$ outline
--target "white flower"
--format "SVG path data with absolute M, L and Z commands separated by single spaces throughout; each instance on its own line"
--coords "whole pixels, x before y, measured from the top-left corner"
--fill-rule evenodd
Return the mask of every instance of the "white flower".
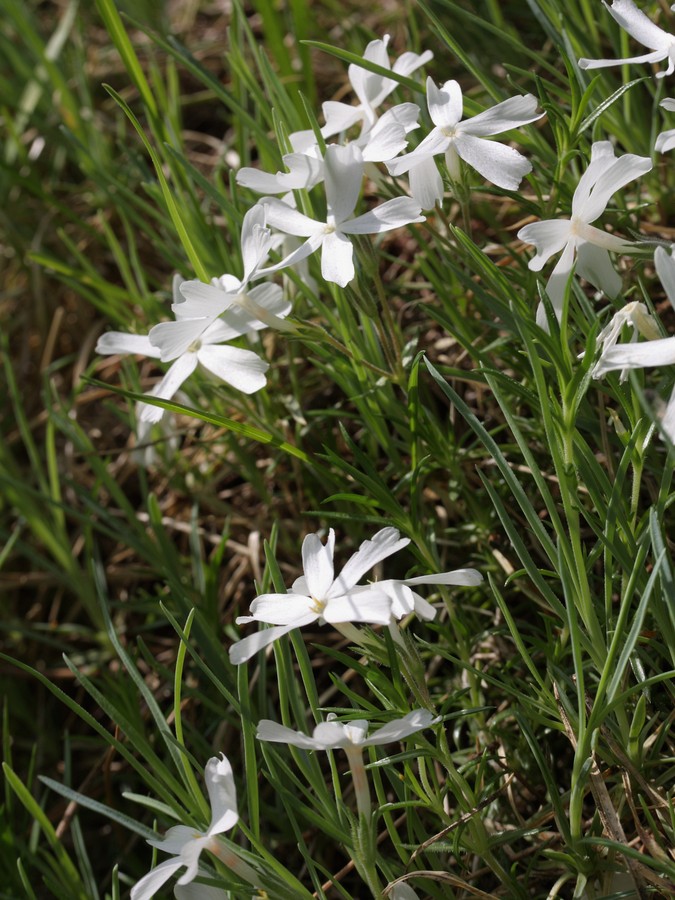
M 259 201 L 265 206 L 267 223 L 285 233 L 308 238 L 299 248 L 279 263 L 260 272 L 265 275 L 291 265 L 309 256 L 321 247 L 321 269 L 323 278 L 343 287 L 354 278 L 353 247 L 348 235 L 380 233 L 409 224 L 424 221 L 419 205 L 413 199 L 406 197 L 392 199 L 357 217 L 353 213 L 360 194 L 363 175 L 363 158 L 361 150 L 353 144 L 343 147 L 334 145 L 327 147 L 325 159 L 325 183 L 327 206 L 326 222 L 317 222 L 276 198 L 267 197 Z
M 592 69 L 629 63 L 654 63 L 665 59 L 669 60 L 667 70 L 658 72 L 656 77 L 661 78 L 672 73 L 675 69 L 675 38 L 653 23 L 644 12 L 637 8 L 632 0 L 613 0 L 611 7 L 603 0 L 604 4 L 612 16 L 625 31 L 638 42 L 649 48 L 651 52 L 640 56 L 622 59 L 606 59 L 594 60 L 583 58 L 578 61 L 581 69 Z
M 663 132 L 658 135 L 655 144 L 655 151 L 665 153 L 675 148 L 675 129 L 671 129 Z M 675 111 L 675 99 L 671 98 L 667 98 L 661 101 L 660 106 L 670 111 Z
M 326 123 L 321 130 L 325 139 L 345 130 L 362 122 L 362 135 L 370 130 L 377 120 L 376 108 L 397 88 L 398 82 L 367 70 L 355 64 L 348 66 L 348 77 L 360 103 L 354 106 L 332 101 L 325 102 L 322 107 Z M 434 56 L 430 50 L 418 55 L 412 52 L 406 52 L 391 66 L 387 52 L 389 35 L 385 35 L 383 40 L 375 40 L 369 43 L 362 58 L 406 77 L 430 60 Z
M 339 576 L 335 577 L 333 560 L 335 544 L 335 532 L 330 530 L 326 544 L 322 544 L 318 534 L 308 534 L 303 541 L 302 552 L 304 574 L 294 582 L 289 593 L 283 594 L 270 593 L 258 596 L 251 605 L 251 616 L 237 618 L 237 624 L 259 621 L 278 626 L 254 634 L 232 645 L 229 652 L 231 661 L 236 664 L 243 663 L 260 650 L 291 630 L 315 622 L 339 623 L 348 622 L 359 622 L 375 624 L 388 624 L 391 618 L 392 601 L 387 592 L 379 590 L 377 585 L 357 587 L 357 581 L 376 564 L 407 545 L 410 539 L 401 538 L 397 529 L 388 527 L 377 532 L 371 540 L 364 541 L 343 568 Z
M 489 181 L 505 189 L 516 190 L 523 176 L 532 170 L 531 163 L 515 149 L 499 142 L 484 140 L 488 136 L 495 135 L 534 121 L 545 113 L 536 113 L 537 99 L 531 94 L 511 98 L 467 120 L 462 121 L 463 105 L 462 90 L 455 80 L 447 81 L 439 90 L 432 78 L 427 78 L 427 102 L 430 115 L 435 127 L 411 153 L 387 163 L 389 173 L 395 176 L 410 172 L 411 192 L 425 210 L 443 199 L 443 182 L 432 157 L 444 153 L 450 176 L 456 180 L 459 174 L 459 157 Z
M 219 379 L 245 393 L 250 394 L 264 387 L 266 382 L 265 373 L 269 367 L 268 363 L 249 350 L 228 346 L 221 346 L 223 342 L 239 336 L 242 332 L 217 319 L 174 361 L 161 380 L 152 390 L 152 395 L 165 400 L 170 400 L 186 380 L 200 364 Z M 140 354 L 153 358 L 160 358 L 162 350 L 151 343 L 148 336 L 130 334 L 119 332 L 107 332 L 100 337 L 96 346 L 96 352 L 103 355 L 118 354 Z M 147 404 L 140 404 L 140 420 L 147 422 L 158 422 L 165 411 L 160 407 Z
M 612 195 L 630 181 L 651 170 L 653 164 L 649 158 L 629 154 L 616 158 L 610 142 L 597 142 L 592 145 L 591 160 L 573 195 L 571 218 L 541 221 L 527 225 L 518 232 L 518 239 L 536 246 L 537 252 L 529 263 L 529 269 L 539 272 L 550 257 L 562 249 L 562 255 L 549 278 L 546 289 L 558 319 L 561 318 L 566 285 L 577 256 L 576 273 L 613 298 L 621 291 L 621 279 L 612 267 L 608 251 L 624 252 L 631 244 L 591 225 L 604 211 Z M 537 311 L 537 322 L 543 329 L 548 328 L 544 307 L 540 305 Z
M 211 821 L 206 831 L 202 832 L 190 826 L 180 825 L 169 828 L 163 840 L 149 841 L 152 846 L 171 854 L 171 858 L 155 867 L 131 889 L 131 900 L 149 900 L 178 869 L 186 866 L 186 870 L 178 880 L 177 885 L 189 884 L 196 876 L 201 852 L 218 846 L 216 836 L 232 828 L 238 820 L 236 804 L 236 791 L 230 763 L 225 756 L 210 758 L 205 769 L 205 780 L 211 807 Z
M 643 343 L 632 343 L 615 346 L 602 354 L 594 370 L 594 377 L 600 378 L 610 371 L 659 366 L 675 365 L 675 337 L 649 340 Z M 663 285 L 671 305 L 675 308 L 675 258 L 664 247 L 658 247 L 655 253 L 655 264 L 657 273 Z M 675 443 L 675 390 L 674 388 L 661 420 L 662 431 Z
M 289 171 L 272 174 L 250 167 L 242 167 L 236 174 L 237 183 L 259 193 L 272 194 L 284 193 L 300 189 L 310 189 L 323 180 L 323 159 L 312 131 L 292 133 L 289 137 L 293 152 L 282 157 L 284 164 Z
M 249 282 L 259 276 L 260 266 L 266 261 L 273 239 L 271 232 L 265 225 L 265 210 L 257 204 L 244 215 L 240 240 L 244 272 L 241 279 L 229 274 L 214 278 L 210 285 L 197 280 L 182 281 L 178 278 L 174 278 L 172 310 L 177 321 L 160 323 L 149 331 L 150 342 L 160 348 L 160 358 L 164 361 L 174 359 L 186 351 L 220 315 L 238 335 L 267 326 L 282 327 L 280 319 L 288 313 L 290 306 L 282 298 L 280 286 L 267 284 L 248 289 Z
M 401 740 L 438 722 L 440 718 L 425 710 L 417 709 L 398 719 L 393 720 L 375 731 L 367 738 L 368 720 L 354 720 L 345 724 L 337 722 L 335 714 L 329 714 L 326 721 L 318 724 L 314 729 L 311 737 L 266 719 L 259 722 L 256 736 L 259 740 L 286 743 L 303 749 L 316 750 L 352 749 L 385 744 Z

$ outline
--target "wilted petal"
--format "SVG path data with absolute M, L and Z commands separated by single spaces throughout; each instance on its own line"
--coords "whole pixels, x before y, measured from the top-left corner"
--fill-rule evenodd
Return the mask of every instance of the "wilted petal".
M 327 281 L 337 284 L 343 288 L 354 278 L 355 274 L 353 259 L 353 247 L 351 241 L 339 232 L 330 232 L 325 235 L 322 246 L 321 261 L 321 271 L 323 278 Z
M 423 210 L 432 209 L 437 203 L 442 204 L 444 189 L 444 184 L 436 163 L 433 157 L 426 157 L 409 169 L 409 176 L 410 190 L 413 197 L 420 205 Z
M 463 104 L 462 91 L 457 81 L 449 80 L 439 89 L 430 76 L 426 81 L 427 95 L 427 102 L 430 116 L 435 126 L 439 128 L 454 128 L 462 118 Z
M 532 165 L 529 160 L 513 148 L 496 141 L 490 141 L 461 132 L 456 135 L 454 146 L 459 156 L 487 180 L 504 189 L 511 190 L 516 190 L 524 176 L 532 170 Z
M 522 96 L 512 97 L 461 123 L 458 127 L 458 133 L 469 134 L 480 137 L 494 135 L 532 122 L 542 117 L 544 113 L 537 112 L 537 98 L 530 94 Z
M 375 207 L 370 211 L 358 217 L 343 223 L 340 230 L 348 234 L 373 234 L 387 231 L 410 224 L 424 221 L 425 217 L 420 215 L 421 211 L 419 203 L 415 199 L 406 197 L 398 197 L 387 201 Z
M 140 354 L 152 358 L 159 358 L 160 354 L 159 349 L 153 346 L 148 335 L 141 335 L 119 332 L 106 332 L 99 337 L 96 346 L 96 352 L 101 355 L 126 354 Z
M 263 388 L 266 383 L 265 374 L 270 364 L 252 351 L 236 347 L 207 344 L 201 347 L 197 353 L 199 363 L 221 380 L 246 394 L 251 394 Z
M 439 717 L 434 717 L 432 713 L 426 710 L 417 709 L 411 712 L 402 718 L 393 721 L 377 730 L 364 742 L 364 746 L 373 746 L 400 740 L 418 731 L 431 726 L 439 721 Z
M 364 541 L 348 561 L 334 582 L 329 596 L 336 597 L 346 593 L 357 584 L 363 575 L 379 562 L 411 543 L 408 538 L 401 538 L 398 529 L 391 527 L 385 527 L 376 533 L 371 540 Z
M 533 271 L 540 271 L 551 256 L 562 250 L 571 238 L 571 221 L 566 219 L 546 220 L 529 224 L 520 229 L 517 234 L 518 239 L 525 243 L 535 245 L 537 254 L 528 262 L 528 267 Z
M 307 587 L 307 594 L 318 599 L 323 599 L 327 593 L 334 579 L 334 564 L 335 532 L 331 527 L 325 546 L 321 541 L 319 534 L 308 534 L 304 539 L 302 547 L 302 555 L 304 575 Z
M 580 242 L 577 248 L 577 254 L 576 273 L 611 298 L 615 297 L 621 292 L 622 281 L 612 264 L 607 250 L 587 242 Z
M 236 790 L 231 766 L 227 758 L 222 753 L 221 756 L 209 759 L 205 768 L 205 781 L 209 797 L 212 815 L 207 834 L 212 835 L 219 834 L 232 828 L 238 820 Z
M 581 223 L 577 223 L 576 231 L 578 242 L 586 241 L 598 247 L 617 253 L 623 253 L 632 248 L 634 242 L 631 242 L 591 225 Z
M 173 874 L 184 865 L 180 859 L 173 858 L 165 861 L 153 869 L 132 887 L 130 894 L 130 900 L 150 900 Z
M 282 743 L 308 750 L 323 749 L 323 746 L 312 737 L 289 728 L 271 720 L 263 719 L 258 724 L 256 736 L 259 740 Z

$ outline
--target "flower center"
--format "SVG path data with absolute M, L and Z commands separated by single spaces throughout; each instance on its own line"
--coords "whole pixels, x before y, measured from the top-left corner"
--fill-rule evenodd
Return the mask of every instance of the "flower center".
M 441 129 L 442 134 L 450 139 L 454 139 L 456 135 L 456 126 L 446 126 Z
M 326 601 L 317 599 L 317 598 L 313 596 L 311 597 L 312 603 L 309 608 L 309 610 L 319 616 L 322 615 L 326 605 Z
M 197 339 L 188 346 L 188 352 L 196 353 L 201 347 L 202 343 L 201 339 Z

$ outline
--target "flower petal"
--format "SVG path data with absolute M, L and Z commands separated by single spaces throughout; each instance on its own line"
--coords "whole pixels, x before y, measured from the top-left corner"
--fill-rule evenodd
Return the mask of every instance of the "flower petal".
M 307 237 L 315 234 L 322 229 L 323 225 L 310 218 L 277 198 L 271 197 L 265 197 L 258 201 L 266 207 L 266 220 L 268 225 L 288 234 Z
M 319 617 L 312 609 L 314 601 L 311 596 L 289 593 L 284 594 L 268 593 L 257 596 L 251 604 L 250 611 L 251 615 L 255 620 L 274 625 L 290 625 L 297 627 L 294 623 L 301 621 L 305 624 Z M 316 599 L 324 599 L 320 597 Z
M 295 628 L 316 620 L 316 616 L 312 615 L 307 621 L 264 629 L 232 644 L 229 649 L 229 658 L 231 663 L 235 665 L 242 664 L 263 649 Z
M 181 860 L 173 858 L 165 861 L 153 869 L 132 887 L 130 894 L 130 900 L 150 900 L 165 883 L 183 864 Z
M 162 361 L 167 362 L 175 359 L 186 353 L 192 344 L 200 338 L 214 320 L 210 317 L 197 317 L 168 322 L 162 322 L 150 329 L 149 336 L 152 343 L 158 348 Z
M 605 353 L 599 361 L 597 369 L 597 377 L 601 377 L 607 372 L 619 369 L 644 368 L 669 365 L 675 364 L 675 336 L 641 343 L 635 343 L 616 345 Z
M 611 298 L 616 297 L 622 290 L 622 279 L 613 267 L 607 250 L 584 241 L 578 244 L 577 251 L 576 274 L 583 278 Z
M 309 534 L 303 539 L 302 551 L 303 569 L 309 595 L 321 600 L 325 597 L 334 579 L 334 564 L 335 532 L 331 527 L 325 546 L 321 541 L 319 534 Z
M 545 112 L 537 112 L 538 99 L 530 94 L 512 97 L 492 107 L 461 123 L 458 127 L 458 133 L 480 136 L 495 135 L 532 122 L 542 117 Z
M 394 63 L 392 70 L 398 74 L 409 75 L 425 64 L 433 58 L 433 51 L 427 50 L 419 54 L 409 51 L 403 53 Z
M 178 390 L 183 383 L 195 370 L 198 362 L 196 353 L 189 352 L 179 356 L 167 371 L 161 381 L 153 388 L 153 395 L 159 399 L 170 400 Z M 142 404 L 140 412 L 140 420 L 147 422 L 158 422 L 164 413 L 164 408 L 147 404 Z
M 545 220 L 529 224 L 520 229 L 517 234 L 518 239 L 528 244 L 533 244 L 536 248 L 536 255 L 528 262 L 528 267 L 533 271 L 540 271 L 551 256 L 563 249 L 570 240 L 571 234 L 571 222 L 567 219 L 560 219 L 556 220 Z
M 409 173 L 410 190 L 413 197 L 419 204 L 423 210 L 431 209 L 437 204 L 442 204 L 444 192 L 444 184 L 436 162 L 433 157 L 426 157 L 410 168 Z
M 381 118 L 375 127 L 368 134 L 366 143 L 362 147 L 363 160 L 367 162 L 382 162 L 391 160 L 407 147 L 406 128 L 400 123 L 393 121 L 379 128 Z
M 259 721 L 256 733 L 256 737 L 260 740 L 272 742 L 284 743 L 304 749 L 312 750 L 317 749 L 324 749 L 322 744 L 317 741 L 313 738 L 301 732 L 296 731 L 271 720 L 265 719 Z
M 656 271 L 672 306 L 675 307 L 675 259 L 672 255 L 672 247 L 670 254 L 664 247 L 657 247 L 654 258 Z
M 566 245 L 558 262 L 552 271 L 546 286 L 546 290 L 558 320 L 561 320 L 567 286 L 572 269 L 576 252 L 576 241 L 572 238 Z M 548 332 L 548 322 L 544 305 L 540 302 L 536 314 L 536 322 L 543 330 Z
M 375 207 L 367 213 L 343 223 L 340 230 L 348 234 L 373 234 L 387 231 L 410 224 L 424 221 L 425 217 L 421 215 L 420 205 L 415 199 L 407 197 L 398 197 L 387 201 Z
M 398 529 L 391 527 L 385 527 L 376 533 L 372 539 L 364 541 L 348 561 L 334 582 L 330 592 L 330 597 L 336 597 L 346 593 L 352 589 L 366 572 L 379 562 L 411 543 L 408 538 L 401 538 Z
M 152 345 L 148 335 L 142 335 L 119 332 L 106 332 L 99 337 L 96 346 L 96 352 L 101 355 L 126 354 L 140 354 L 152 358 L 159 358 L 160 354 L 159 350 Z
M 463 100 L 461 88 L 457 81 L 449 80 L 444 83 L 441 88 L 437 87 L 433 79 L 429 76 L 426 83 L 427 95 L 427 103 L 431 119 L 438 128 L 449 128 L 454 129 L 461 119 L 463 110 Z
M 335 101 L 325 101 L 322 106 L 325 121 L 325 125 L 321 129 L 321 133 L 324 138 L 328 138 L 347 130 L 364 119 L 364 111 L 362 105 L 354 106 Z
M 241 282 L 236 281 L 235 291 L 231 292 L 213 284 L 207 284 L 197 280 L 183 281 L 179 289 L 182 296 L 182 302 L 172 305 L 172 309 L 177 319 L 215 318 L 229 307 L 241 286 Z
M 222 889 L 212 886 L 199 883 L 191 883 L 187 885 L 176 885 L 174 888 L 174 895 L 177 900 L 229 900 L 230 894 Z
M 389 723 L 377 730 L 364 742 L 364 746 L 373 746 L 398 741 L 418 731 L 431 726 L 439 721 L 439 717 L 434 717 L 433 713 L 426 710 L 417 709 L 400 718 Z
M 205 781 L 209 797 L 212 815 L 207 834 L 212 835 L 219 834 L 232 828 L 238 820 L 236 789 L 231 765 L 222 752 L 220 757 L 213 757 L 208 760 L 205 769 Z
M 363 586 L 361 590 L 356 589 L 340 596 L 330 596 L 322 613 L 323 620 L 331 624 L 337 624 L 345 622 L 356 622 L 385 625 L 389 623 L 391 616 L 392 601 L 390 596 L 385 592 L 378 589 L 378 584 L 370 586 Z
M 322 244 L 321 261 L 321 271 L 323 278 L 327 281 L 337 284 L 343 288 L 354 278 L 355 274 L 353 259 L 353 246 L 350 240 L 339 232 L 326 233 Z
M 584 58 L 579 59 L 578 64 L 582 70 L 594 69 L 618 65 L 630 64 L 649 63 L 657 62 L 663 59 L 668 55 L 666 50 L 657 50 L 652 52 L 634 57 L 629 58 L 611 59 L 601 59 L 595 60 Z
M 476 586 L 482 583 L 484 579 L 481 573 L 472 568 L 463 568 L 447 572 L 413 577 L 402 581 L 403 584 L 408 585 L 432 584 L 436 585 L 440 584 L 451 585 Z
M 367 730 L 367 722 L 363 720 L 355 720 L 348 725 L 333 721 L 326 721 L 318 723 L 313 732 L 313 738 L 320 749 L 329 750 L 347 747 L 351 744 L 361 744 Z
M 596 220 L 604 211 L 612 195 L 631 181 L 652 169 L 652 162 L 650 158 L 631 154 L 625 154 L 617 159 L 605 169 L 595 183 L 587 200 L 580 204 L 575 205 L 574 214 L 587 224 Z
M 458 132 L 454 142 L 454 146 L 459 156 L 487 180 L 504 189 L 511 190 L 516 190 L 524 176 L 532 170 L 532 165 L 529 160 L 513 148 L 496 141 L 490 141 L 462 132 Z
M 675 129 L 671 129 L 663 132 L 658 135 L 655 144 L 655 150 L 661 153 L 665 153 L 675 148 Z
M 636 41 L 653 50 L 667 49 L 671 43 L 671 36 L 651 21 L 647 15 L 634 4 L 633 0 L 613 0 L 611 7 L 603 0 L 604 4 L 612 16 L 622 28 L 626 30 Z
M 392 176 L 398 176 L 407 172 L 414 166 L 423 161 L 446 151 L 452 139 L 443 133 L 440 128 L 434 128 L 413 151 L 394 160 L 386 162 L 387 169 Z
M 271 242 L 271 234 L 266 225 L 266 218 L 265 209 L 261 204 L 257 204 L 247 211 L 243 219 L 240 241 L 244 274 L 241 283 L 246 283 L 252 276 L 254 272 L 264 261 L 267 257 Z
M 328 216 L 327 222 L 338 225 L 351 216 L 356 206 L 361 190 L 363 178 L 363 158 L 360 149 L 353 143 L 345 146 L 331 145 L 326 150 L 324 165 L 324 176 Z
M 198 362 L 219 379 L 246 394 L 251 394 L 263 388 L 266 383 L 265 374 L 269 367 L 269 363 L 252 351 L 236 347 L 215 345 L 208 344 L 201 347 L 197 352 Z

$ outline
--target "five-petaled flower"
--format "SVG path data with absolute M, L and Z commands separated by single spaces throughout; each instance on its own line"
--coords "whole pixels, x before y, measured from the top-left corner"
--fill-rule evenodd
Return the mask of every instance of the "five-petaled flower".
M 566 285 L 576 257 L 576 272 L 612 298 L 620 292 L 622 283 L 611 262 L 607 251 L 623 252 L 632 244 L 591 224 L 603 213 L 612 195 L 627 183 L 651 170 L 653 164 L 649 158 L 629 154 L 616 158 L 610 142 L 597 142 L 592 145 L 591 160 L 574 193 L 570 218 L 540 221 L 527 225 L 519 230 L 518 238 L 526 243 L 535 245 L 538 250 L 529 263 L 529 269 L 539 272 L 550 257 L 561 250 L 562 254 L 549 278 L 546 289 L 557 318 L 561 319 Z M 540 305 L 537 311 L 537 322 L 543 329 L 548 328 L 544 307 Z
M 413 151 L 386 164 L 390 174 L 396 176 L 409 172 L 411 192 L 423 209 L 429 209 L 442 200 L 443 183 L 433 158 L 443 152 L 451 179 L 458 180 L 460 157 L 487 180 L 505 189 L 515 190 L 524 176 L 532 169 L 531 163 L 511 146 L 484 138 L 533 122 L 545 114 L 536 112 L 537 100 L 532 94 L 510 98 L 463 122 L 463 99 L 460 85 L 454 80 L 447 81 L 439 90 L 432 78 L 427 78 L 427 102 L 430 115 L 435 127 Z
M 170 877 L 184 866 L 186 870 L 178 880 L 177 885 L 189 884 L 197 875 L 200 856 L 203 850 L 217 850 L 217 836 L 231 829 L 238 821 L 235 786 L 231 766 L 226 756 L 210 758 L 205 767 L 205 780 L 211 808 L 211 822 L 204 832 L 190 826 L 178 825 L 167 830 L 163 840 L 149 841 L 152 846 L 171 854 L 170 858 L 154 868 L 131 889 L 131 900 L 149 900 Z

